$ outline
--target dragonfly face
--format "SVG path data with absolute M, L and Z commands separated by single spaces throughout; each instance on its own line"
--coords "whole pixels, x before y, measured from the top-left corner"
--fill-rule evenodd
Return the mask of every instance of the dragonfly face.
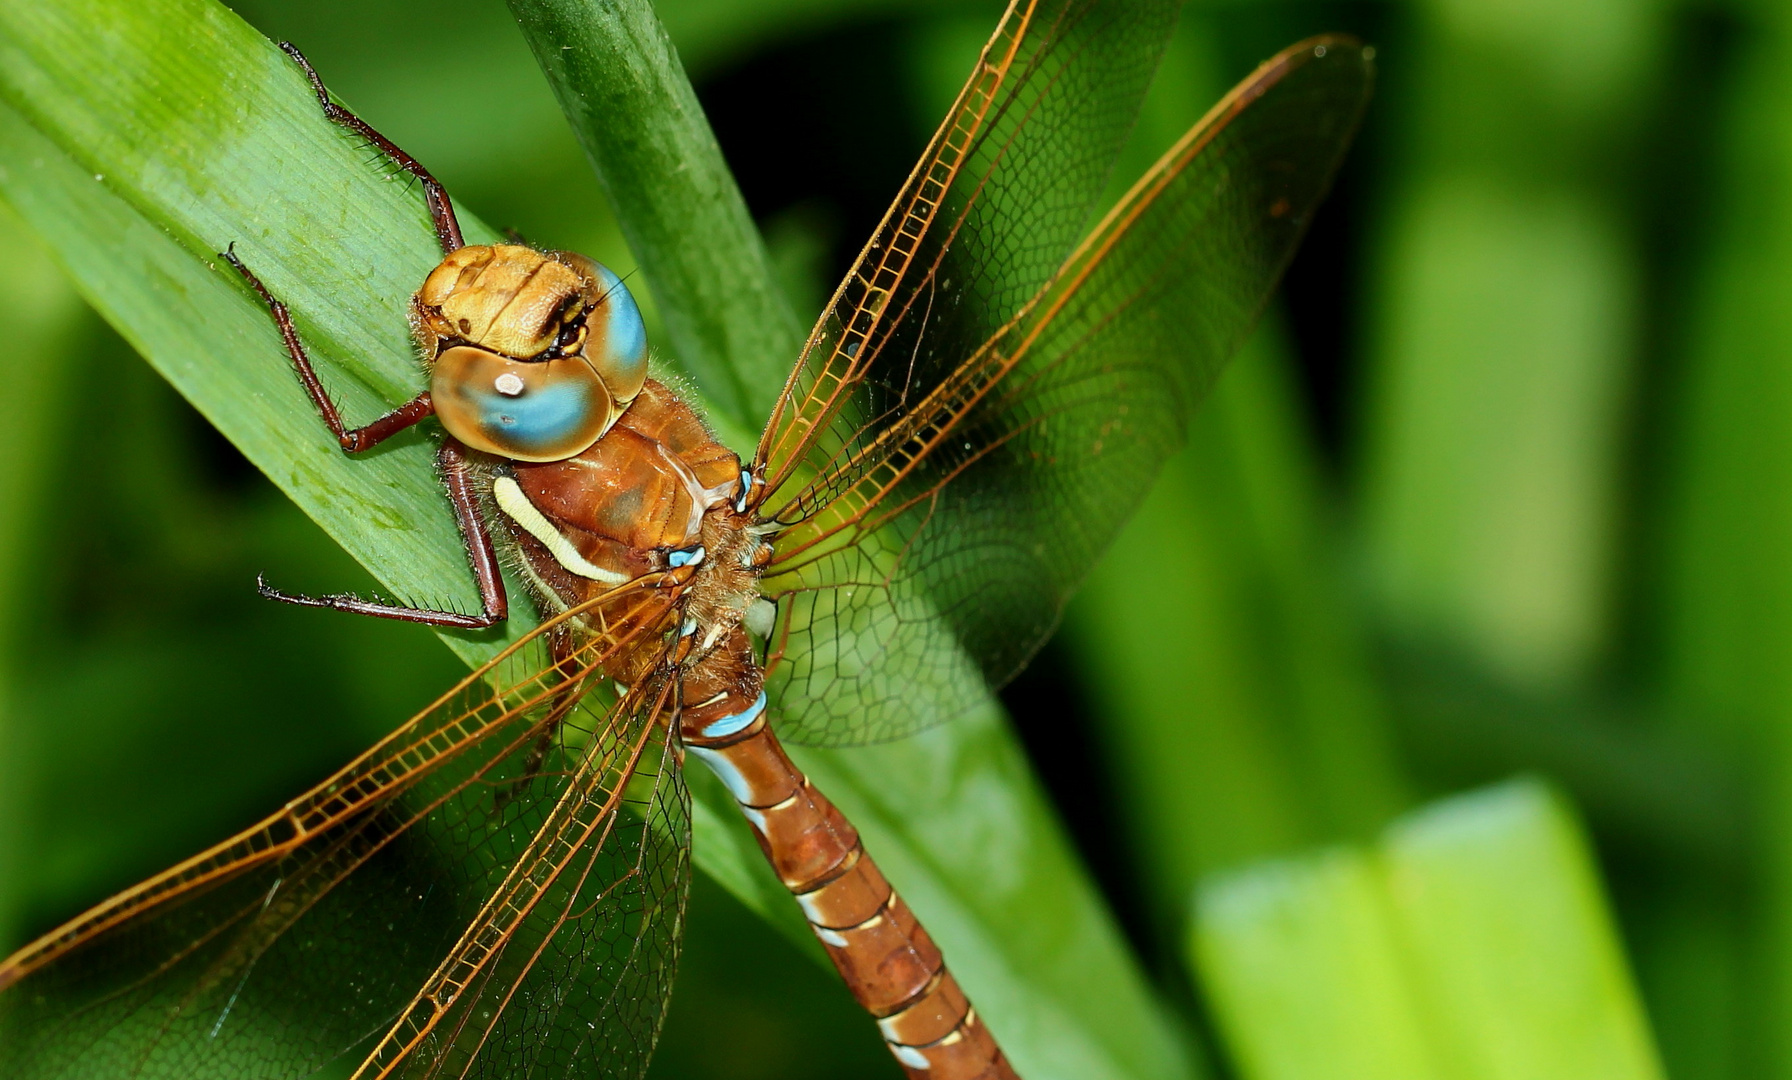
M 463 444 L 486 453 L 523 461 L 553 461 L 573 457 L 597 441 L 626 409 L 647 379 L 647 347 L 641 315 L 625 285 L 610 270 L 583 256 L 540 252 L 517 245 L 478 246 L 454 250 L 428 277 L 412 301 L 411 323 L 431 371 L 430 396 L 445 429 Z
M 465 243 L 447 195 L 422 166 L 336 103 L 295 49 L 323 111 L 421 180 L 444 257 L 414 297 L 411 325 L 430 367 L 430 388 L 361 428 L 343 423 L 285 307 L 234 254 L 225 255 L 268 306 L 310 401 L 345 451 L 358 452 L 434 415 L 444 428 L 437 462 L 482 598 L 478 614 L 424 610 L 350 596 L 270 597 L 443 627 L 489 628 L 510 614 L 500 565 L 519 569 L 546 621 L 346 767 L 250 829 L 97 907 L 0 962 L 0 1042 L 11 1077 L 306 1076 L 347 1054 L 361 1076 L 643 1075 L 669 995 L 689 868 L 689 812 L 679 767 L 688 755 L 714 768 L 751 823 L 765 854 L 899 1062 L 916 1080 L 1011 1080 L 1016 1075 L 934 944 L 838 809 L 794 767 L 773 731 L 832 746 L 895 737 L 950 718 L 1031 655 L 1079 579 L 1180 441 L 1190 412 L 1260 311 L 1331 179 L 1367 102 L 1372 54 L 1350 38 L 1322 37 L 1285 49 L 1214 106 L 1093 228 L 1087 228 L 1176 15 L 1176 0 L 1013 0 L 911 178 L 810 334 L 748 463 L 717 442 L 688 403 L 648 375 L 639 312 L 616 275 L 581 255 Z

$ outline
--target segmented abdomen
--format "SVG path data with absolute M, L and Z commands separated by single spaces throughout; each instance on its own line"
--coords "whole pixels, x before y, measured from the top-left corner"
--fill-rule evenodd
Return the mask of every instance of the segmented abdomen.
M 856 999 L 872 1014 L 892 1052 L 913 1080 L 1017 1080 L 1014 1071 L 941 958 L 940 951 L 867 854 L 856 831 L 844 816 L 791 762 L 765 720 L 763 694 L 755 678 L 698 698 L 690 680 L 680 726 L 685 748 L 715 771 L 742 807 L 778 877 L 792 893 Z

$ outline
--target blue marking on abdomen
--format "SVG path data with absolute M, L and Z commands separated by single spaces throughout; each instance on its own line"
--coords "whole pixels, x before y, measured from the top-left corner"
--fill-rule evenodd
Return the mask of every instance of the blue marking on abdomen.
M 694 755 L 708 766 L 728 789 L 737 802 L 744 806 L 753 793 L 751 784 L 724 752 L 697 746 L 687 746 L 687 753 Z
M 741 713 L 719 719 L 710 723 L 700 730 L 700 735 L 705 738 L 717 738 L 724 737 L 740 732 L 752 724 L 764 710 L 767 701 L 765 692 L 761 690 L 754 703 Z

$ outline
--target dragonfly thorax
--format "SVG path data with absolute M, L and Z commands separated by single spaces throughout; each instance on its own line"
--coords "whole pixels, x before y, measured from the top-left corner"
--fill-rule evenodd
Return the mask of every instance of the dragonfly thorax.
M 739 458 L 717 441 L 688 405 L 662 384 L 649 380 L 610 431 L 576 456 L 553 462 L 494 462 L 490 467 L 489 486 L 513 549 L 513 558 L 546 613 L 566 609 L 645 576 L 681 571 L 684 615 L 708 641 L 740 624 L 757 595 L 757 575 L 765 562 L 764 541 L 751 531 L 748 515 L 737 507 L 743 482 Z

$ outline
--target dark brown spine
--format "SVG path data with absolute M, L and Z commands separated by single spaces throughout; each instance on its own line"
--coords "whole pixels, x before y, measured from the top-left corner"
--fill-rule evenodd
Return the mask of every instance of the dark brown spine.
M 708 734 L 729 729 L 728 718 L 745 717 L 756 703 L 739 691 L 721 693 L 685 709 L 680 723 L 685 747 L 716 771 L 740 804 L 774 870 L 793 895 L 854 996 L 876 1020 L 888 1046 L 913 1080 L 1019 1080 L 992 1036 L 978 1016 L 923 927 L 885 879 L 846 818 L 789 760 L 761 712 L 737 732 Z

